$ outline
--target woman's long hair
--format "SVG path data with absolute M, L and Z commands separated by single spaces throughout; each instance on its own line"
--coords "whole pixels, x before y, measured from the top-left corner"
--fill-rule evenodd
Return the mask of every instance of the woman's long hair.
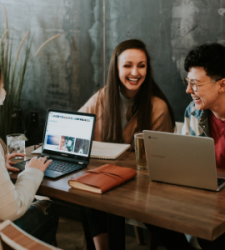
M 145 45 L 142 41 L 136 39 L 132 39 L 121 42 L 115 49 L 113 53 L 110 61 L 107 80 L 106 87 L 105 99 L 104 104 L 103 127 L 103 140 L 107 142 L 123 142 L 123 136 L 121 122 L 120 102 L 120 98 L 119 87 L 121 83 L 119 78 L 118 69 L 118 58 L 120 54 L 124 51 L 128 49 L 138 49 L 144 52 L 146 56 L 147 60 L 147 72 L 146 77 L 140 88 L 140 89 L 135 97 L 135 101 L 133 107 L 132 113 L 137 112 L 137 128 L 136 132 L 144 130 L 151 130 L 151 115 L 152 107 L 151 100 L 153 96 L 156 96 L 163 100 L 167 103 L 173 126 L 175 128 L 175 120 L 173 112 L 171 107 L 167 99 L 159 87 L 156 83 L 153 78 L 152 68 L 150 64 L 151 60 Z

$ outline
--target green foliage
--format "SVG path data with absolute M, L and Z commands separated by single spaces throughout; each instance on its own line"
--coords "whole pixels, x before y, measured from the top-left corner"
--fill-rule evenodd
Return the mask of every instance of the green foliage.
M 4 102 L 4 105 L 0 106 L 0 138 L 5 140 L 7 134 L 16 133 L 24 133 L 25 127 L 22 118 L 17 111 L 20 109 L 20 104 L 21 96 L 24 85 L 24 80 L 26 72 L 28 60 L 29 58 L 31 46 L 31 40 L 28 40 L 23 48 L 25 51 L 17 62 L 12 54 L 13 47 L 12 40 L 14 39 L 5 39 L 2 43 L 0 49 L 0 64 L 2 71 L 2 78 L 4 85 L 4 87 L 7 93 L 6 98 Z M 23 127 L 19 126 L 22 122 Z
M 27 67 L 28 60 L 30 55 L 32 39 L 25 40 L 29 35 L 29 30 L 25 35 L 18 48 L 15 58 L 13 52 L 13 39 L 9 39 L 9 28 L 8 17 L 7 12 L 5 6 L 4 5 L 5 23 L 6 29 L 0 40 L 0 65 L 2 73 L 2 78 L 7 95 L 3 106 L 0 106 L 0 138 L 6 141 L 6 135 L 13 133 L 24 133 L 25 129 L 25 125 L 21 116 L 20 107 L 21 96 L 24 85 L 24 81 Z M 44 48 L 49 43 L 60 36 L 60 34 L 57 34 L 46 41 L 41 45 L 37 51 L 35 56 L 37 57 Z M 19 58 L 21 49 L 23 50 L 23 56 Z

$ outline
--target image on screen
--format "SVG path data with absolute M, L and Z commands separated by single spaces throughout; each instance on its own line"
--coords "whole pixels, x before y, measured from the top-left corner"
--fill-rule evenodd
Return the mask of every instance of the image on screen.
M 89 147 L 90 143 L 90 140 L 83 139 L 79 138 L 76 139 L 76 140 L 74 152 L 76 153 L 83 154 L 88 154 Z
M 51 135 L 47 135 L 47 144 L 52 145 L 59 145 L 60 140 L 60 136 Z
M 67 136 L 61 136 L 60 146 L 60 150 L 65 151 L 72 152 L 74 148 L 74 146 L 75 138 Z

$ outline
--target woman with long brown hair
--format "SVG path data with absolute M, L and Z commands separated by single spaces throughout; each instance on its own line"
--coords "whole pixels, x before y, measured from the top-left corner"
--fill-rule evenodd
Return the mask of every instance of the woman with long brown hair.
M 94 134 L 94 140 L 98 141 L 124 143 L 132 144 L 132 149 L 134 148 L 133 141 L 134 134 L 143 130 L 153 130 L 170 132 L 174 132 L 175 122 L 173 112 L 166 97 L 156 83 L 153 77 L 150 57 L 145 45 L 142 41 L 136 39 L 132 39 L 121 42 L 115 49 L 110 61 L 106 86 L 93 95 L 79 111 L 84 112 L 92 113 L 96 114 L 96 122 Z M 83 223 L 88 249 L 107 249 L 107 235 L 106 214 L 102 212 L 93 209 L 85 208 L 82 211 Z

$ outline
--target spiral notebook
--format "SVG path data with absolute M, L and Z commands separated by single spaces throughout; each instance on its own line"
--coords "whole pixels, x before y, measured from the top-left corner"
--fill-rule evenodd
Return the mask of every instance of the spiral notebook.
M 121 155 L 128 149 L 129 149 L 131 145 L 130 144 L 114 143 L 110 143 L 94 141 L 93 140 L 91 153 L 90 157 L 92 158 L 101 159 L 112 159 L 112 160 L 116 159 Z M 39 154 L 42 152 L 42 148 L 41 147 L 31 152 L 34 154 Z
M 116 159 L 121 155 L 128 149 L 130 148 L 130 144 L 114 143 L 109 143 L 103 142 L 93 141 L 92 145 L 91 156 L 90 156 L 91 158 L 104 159 L 112 159 L 112 160 Z

